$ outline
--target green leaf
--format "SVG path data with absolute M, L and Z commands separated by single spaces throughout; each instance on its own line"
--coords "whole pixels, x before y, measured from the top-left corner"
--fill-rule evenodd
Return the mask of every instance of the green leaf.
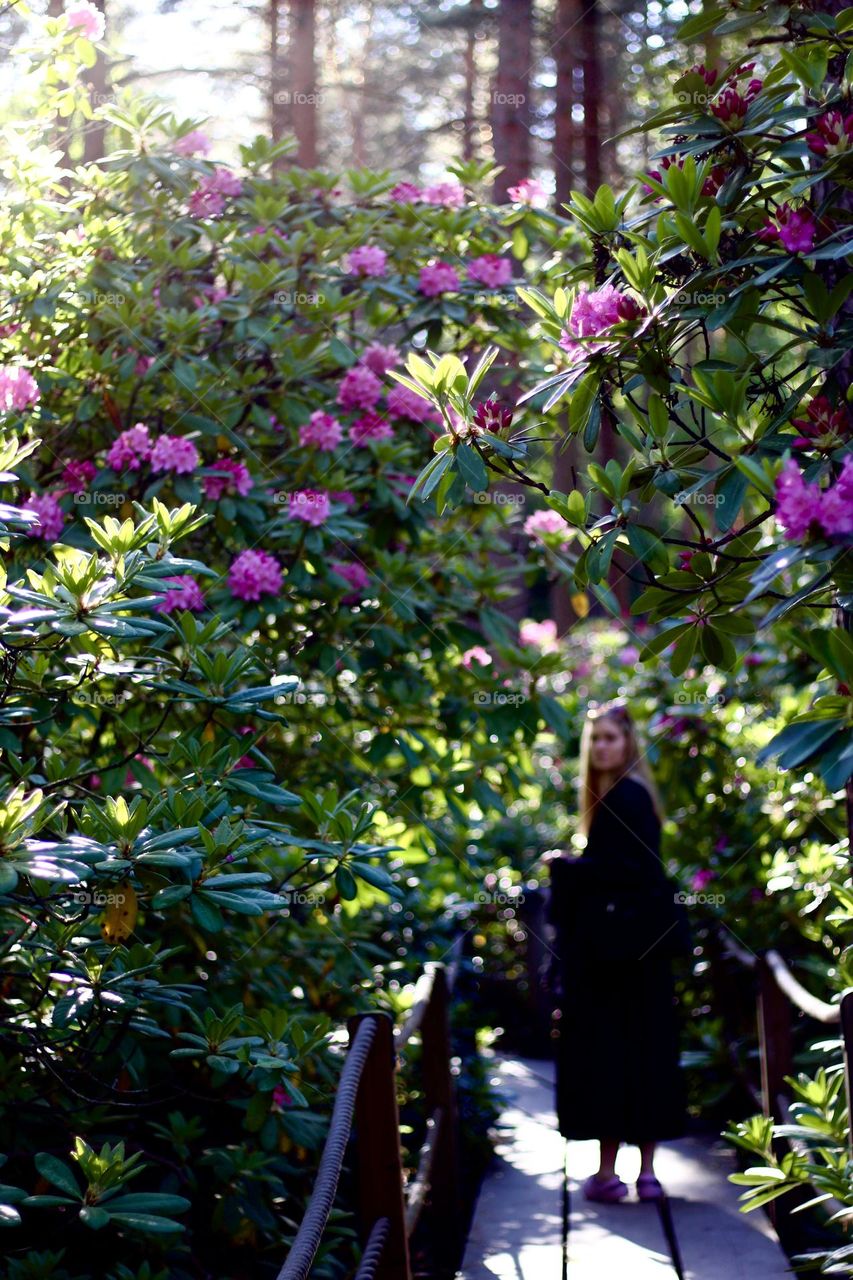
M 488 476 L 486 467 L 482 458 L 476 450 L 462 441 L 456 451 L 456 459 L 459 471 L 468 486 L 475 492 L 485 492 L 488 488 Z
M 86 1205 L 80 1211 L 78 1216 L 81 1222 L 92 1230 L 99 1230 L 110 1223 L 110 1215 L 105 1209 L 96 1206 Z
M 341 898 L 345 900 L 353 900 L 357 898 L 358 894 L 358 890 L 356 882 L 352 874 L 346 866 L 340 865 L 335 872 L 335 876 L 336 886 Z
M 37 1170 L 46 1181 L 78 1200 L 81 1198 L 81 1190 L 71 1169 L 66 1166 L 62 1161 L 47 1153 L 40 1153 L 35 1156 L 34 1162 Z

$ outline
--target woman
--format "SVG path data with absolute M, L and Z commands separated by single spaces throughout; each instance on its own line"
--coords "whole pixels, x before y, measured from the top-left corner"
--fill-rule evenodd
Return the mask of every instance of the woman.
M 678 1025 L 670 960 L 685 940 L 659 854 L 660 808 L 654 785 L 641 756 L 634 724 L 625 703 L 614 702 L 589 712 L 582 732 L 580 829 L 588 838 L 582 857 L 550 855 L 551 889 L 548 918 L 556 930 L 556 958 L 562 984 L 557 1061 L 557 1111 L 560 1134 L 571 1139 L 599 1139 L 600 1167 L 582 1186 L 587 1199 L 610 1202 L 621 1200 L 629 1189 L 614 1171 L 620 1142 L 638 1145 L 642 1157 L 636 1192 L 640 1199 L 658 1199 L 663 1193 L 653 1165 L 656 1141 L 682 1136 L 686 1122 L 686 1096 L 679 1066 Z

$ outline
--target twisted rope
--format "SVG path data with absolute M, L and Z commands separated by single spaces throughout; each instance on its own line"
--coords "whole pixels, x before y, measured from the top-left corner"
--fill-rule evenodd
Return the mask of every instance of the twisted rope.
M 285 1263 L 278 1274 L 277 1280 L 306 1280 L 318 1248 L 334 1201 L 343 1160 L 352 1125 L 354 1106 L 362 1072 L 376 1034 L 376 1017 L 367 1017 L 360 1024 L 348 1053 L 339 1081 L 329 1130 L 309 1204 Z M 380 1219 L 371 1233 L 369 1247 L 378 1226 L 388 1220 Z
M 390 1223 L 388 1217 L 383 1217 L 376 1220 L 372 1228 L 356 1275 L 355 1280 L 373 1280 L 376 1268 L 380 1260 L 389 1233 Z

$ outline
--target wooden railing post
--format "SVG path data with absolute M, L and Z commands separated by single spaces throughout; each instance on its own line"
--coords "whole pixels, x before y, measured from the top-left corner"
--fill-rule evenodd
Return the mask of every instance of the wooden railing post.
M 363 1244 L 367 1241 L 373 1224 L 380 1218 L 387 1218 L 389 1225 L 388 1237 L 375 1273 L 375 1280 L 412 1280 L 405 1226 L 405 1213 L 396 1088 L 396 1059 L 392 1017 L 382 1012 L 349 1017 L 347 1024 L 351 1043 L 362 1020 L 368 1017 L 377 1019 L 377 1032 L 364 1068 L 355 1105 L 356 1151 L 356 1197 Z
M 786 1115 L 778 1099 L 787 1089 L 783 1076 L 792 1074 L 793 1061 L 791 1027 L 791 1009 L 787 996 L 779 987 L 765 955 L 760 954 L 757 964 L 758 989 L 757 1002 L 757 1013 L 760 1053 L 762 1098 L 764 1114 L 776 1123 L 785 1123 Z M 793 1205 L 789 1196 L 767 1204 L 768 1216 L 780 1237 L 785 1233 Z M 788 1148 L 783 1139 L 775 1138 L 772 1144 L 776 1157 L 780 1158 Z
M 427 1113 L 437 1112 L 439 1127 L 431 1176 L 430 1202 L 437 1229 L 433 1237 L 437 1252 L 455 1263 L 461 1243 L 460 1190 L 456 1101 L 450 1062 L 449 990 L 446 971 L 442 965 L 434 969 L 431 999 L 427 1007 L 421 1029 L 424 1094 Z
M 840 1004 L 840 1022 L 843 1052 L 845 1083 L 848 1111 L 848 1139 L 851 1156 L 853 1156 L 853 989 L 849 989 L 843 995 Z

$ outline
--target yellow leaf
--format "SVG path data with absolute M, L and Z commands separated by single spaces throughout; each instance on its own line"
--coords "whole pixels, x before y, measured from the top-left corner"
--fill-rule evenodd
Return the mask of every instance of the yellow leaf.
M 572 607 L 579 618 L 584 618 L 588 615 L 590 607 L 588 594 L 584 592 L 570 594 L 570 600 Z
M 129 882 L 123 882 L 108 892 L 108 902 L 103 914 L 101 925 L 102 936 L 111 945 L 116 945 L 130 936 L 135 928 L 138 912 L 138 901 L 135 891 Z
M 208 742 L 213 741 L 216 735 L 215 729 L 212 724 L 207 724 L 202 733 L 203 741 Z

